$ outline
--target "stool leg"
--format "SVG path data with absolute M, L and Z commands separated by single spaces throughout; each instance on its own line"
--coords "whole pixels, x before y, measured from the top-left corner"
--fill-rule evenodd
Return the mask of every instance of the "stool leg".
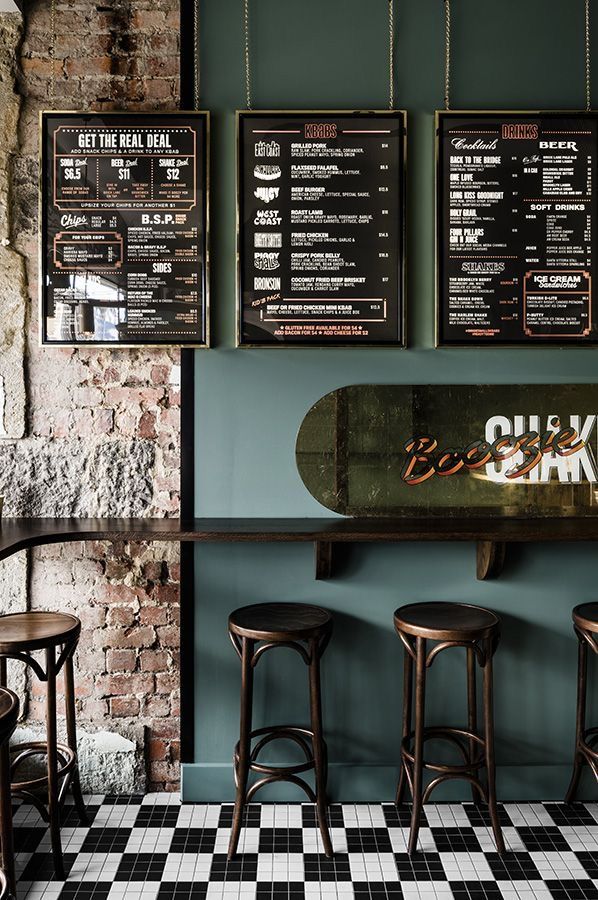
M 412 704 L 413 660 L 409 652 L 404 648 L 403 702 L 402 729 L 402 736 L 401 745 L 411 732 Z M 400 754 L 400 773 L 398 782 L 395 802 L 397 806 L 401 805 L 404 800 L 404 794 L 407 783 L 407 763 Z
M 494 742 L 493 684 L 493 649 L 490 641 L 488 640 L 486 658 L 483 674 L 483 692 L 485 748 L 488 788 L 488 804 L 492 826 L 498 853 L 502 855 L 505 851 L 504 841 L 499 821 L 496 800 L 496 793 L 495 776 L 496 772 Z
M 2 859 L 2 866 L 7 879 L 9 891 L 12 896 L 16 897 L 15 863 L 14 854 L 11 795 L 10 766 L 9 742 L 8 738 L 0 748 L 0 843 Z
M 416 851 L 417 846 L 420 818 L 422 810 L 423 776 L 423 757 L 425 714 L 425 688 L 426 666 L 426 642 L 424 638 L 416 637 L 416 670 L 415 693 L 415 728 L 414 751 L 413 780 L 413 801 L 408 851 L 410 855 Z
M 81 789 L 77 755 L 76 725 L 73 662 L 72 654 L 66 660 L 64 669 L 67 740 L 68 745 L 75 754 L 76 759 L 74 768 L 71 775 L 71 786 L 75 804 L 81 825 L 88 825 L 88 819 Z
M 472 733 L 477 733 L 477 704 L 476 681 L 476 661 L 473 647 L 467 647 L 467 685 L 468 707 L 468 728 Z M 476 742 L 470 739 L 469 746 L 470 763 L 474 761 L 477 751 Z M 472 794 L 472 799 L 475 804 L 479 806 L 481 798 L 480 794 L 476 787 L 472 784 L 471 788 Z M 475 777 L 479 777 L 477 768 L 473 773 Z
M 48 810 L 51 841 L 55 873 L 61 881 L 65 879 L 61 840 L 57 750 L 56 697 L 56 670 L 55 647 L 46 649 L 47 690 L 46 707 L 47 772 L 48 780 Z
M 576 732 L 574 763 L 572 777 L 565 798 L 565 803 L 570 804 L 573 800 L 577 791 L 583 767 L 584 758 L 580 751 L 580 747 L 585 729 L 585 719 L 587 684 L 587 645 L 585 640 L 578 635 L 578 664 L 577 687 Z
M 330 858 L 334 855 L 327 822 L 326 784 L 326 752 L 323 737 L 320 679 L 320 645 L 318 639 L 312 639 L 310 644 L 309 684 L 310 692 L 311 729 L 313 733 L 313 747 L 315 771 L 316 794 L 318 823 L 321 834 L 326 857 Z
M 231 860 L 236 855 L 244 810 L 250 759 L 251 743 L 252 704 L 253 686 L 253 669 L 251 665 L 251 660 L 253 655 L 254 641 L 243 637 L 242 642 L 242 658 L 240 726 L 239 756 L 236 768 L 237 785 L 233 820 L 228 851 L 228 859 Z
M 16 884 L 13 833 L 12 812 L 11 777 L 9 739 L 0 749 L 0 846 L 3 869 L 7 879 L 9 893 L 16 898 Z M 0 659 L 0 687 L 7 687 L 7 660 L 3 655 Z

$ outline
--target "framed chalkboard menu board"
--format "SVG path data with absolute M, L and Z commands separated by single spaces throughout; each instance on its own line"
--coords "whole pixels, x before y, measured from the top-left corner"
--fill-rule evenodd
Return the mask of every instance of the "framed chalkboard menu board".
M 592 293 L 596 282 L 596 254 L 592 250 L 598 236 L 597 199 L 598 113 L 551 112 L 456 112 L 437 112 L 437 342 L 442 345 L 581 345 L 598 343 L 598 306 Z
M 243 346 L 329 346 L 402 345 L 404 341 L 403 287 L 404 173 L 406 117 L 403 111 L 245 111 L 237 113 L 238 163 L 238 345 Z
M 208 112 L 127 113 L 43 112 L 41 117 L 40 324 L 42 345 L 209 345 L 207 249 L 208 213 Z

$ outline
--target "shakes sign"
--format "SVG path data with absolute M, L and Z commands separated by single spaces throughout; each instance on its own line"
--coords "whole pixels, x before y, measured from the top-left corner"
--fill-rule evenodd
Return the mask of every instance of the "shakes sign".
M 428 386 L 364 385 L 343 388 L 324 397 L 309 411 L 300 428 L 297 443 L 297 463 L 303 481 L 314 496 L 329 509 L 351 515 L 412 515 L 415 508 L 432 513 L 454 511 L 468 515 L 501 513 L 533 515 L 561 514 L 592 515 L 598 510 L 598 387 L 593 385 L 482 385 Z

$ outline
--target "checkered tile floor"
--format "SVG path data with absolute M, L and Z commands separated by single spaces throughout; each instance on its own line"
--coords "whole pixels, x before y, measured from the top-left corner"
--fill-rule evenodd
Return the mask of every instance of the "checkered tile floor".
M 143 796 L 93 796 L 86 798 L 91 825 L 81 828 L 73 807 L 66 807 L 62 831 L 67 879 L 64 883 L 54 877 L 48 833 L 31 806 L 20 806 L 14 815 L 19 900 L 238 900 L 417 900 L 501 900 L 598 900 L 598 805 L 505 804 L 500 811 L 508 853 L 501 858 L 495 852 L 486 811 L 467 803 L 425 806 L 420 834 L 421 852 L 411 858 L 407 855 L 408 809 L 398 813 L 392 804 L 342 804 L 330 808 L 331 834 L 336 853 L 332 861 L 324 857 L 312 805 L 250 805 L 235 862 L 227 863 L 226 852 L 232 813 L 232 805 L 180 805 L 178 795 L 154 794 Z

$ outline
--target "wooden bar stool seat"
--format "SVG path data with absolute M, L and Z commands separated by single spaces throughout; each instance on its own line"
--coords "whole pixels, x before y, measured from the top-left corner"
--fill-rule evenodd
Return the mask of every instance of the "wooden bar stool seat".
M 413 802 L 409 843 L 409 854 L 416 851 L 422 806 L 437 786 L 451 779 L 460 778 L 470 782 L 474 801 L 484 800 L 488 805 L 498 853 L 504 853 L 504 843 L 496 806 L 493 709 L 492 660 L 500 637 L 500 621 L 492 611 L 462 603 L 431 602 L 407 605 L 396 610 L 394 614 L 395 629 L 404 646 L 403 719 L 401 749 L 401 769 L 396 798 L 397 806 L 403 802 L 406 785 L 410 788 Z M 427 671 L 441 651 L 460 646 L 466 649 L 467 667 L 468 728 L 445 725 L 425 726 L 425 700 Z M 446 741 L 456 748 L 462 759 L 461 763 L 453 764 L 437 763 L 424 758 L 424 745 L 427 740 Z M 476 659 L 483 671 L 483 693 L 484 735 L 477 734 Z M 413 680 L 415 666 L 415 722 L 412 730 Z M 479 769 L 486 768 L 487 784 L 486 788 L 479 777 Z M 424 787 L 423 771 L 433 773 L 430 782 Z M 427 641 L 434 643 L 428 650 Z
M 15 867 L 12 822 L 12 813 L 10 773 L 9 741 L 16 727 L 19 713 L 19 700 L 13 692 L 5 688 L 0 688 L 0 845 L 2 865 L 0 872 L 0 900 L 10 894 L 16 897 Z
M 326 855 L 332 857 L 332 847 L 326 817 L 327 748 L 323 738 L 320 681 L 320 659 L 330 639 L 333 622 L 330 613 L 316 606 L 287 603 L 269 603 L 244 607 L 236 610 L 228 618 L 229 635 L 242 664 L 240 738 L 234 749 L 233 759 L 236 790 L 235 806 L 228 854 L 229 860 L 236 854 L 245 805 L 261 787 L 274 782 L 287 781 L 299 786 L 316 805 L 318 822 Z M 252 730 L 253 670 L 264 653 L 278 647 L 288 647 L 299 653 L 309 669 L 311 724 L 310 729 L 297 725 L 278 725 Z M 305 756 L 305 761 L 294 765 L 283 766 L 267 765 L 258 761 L 260 752 L 274 740 L 281 738 L 289 739 L 298 744 Z M 315 791 L 300 775 L 315 770 Z M 249 772 L 259 773 L 262 777 L 248 788 Z
M 73 659 L 81 629 L 80 620 L 72 614 L 40 611 L 0 615 L 0 685 L 6 685 L 6 664 L 8 659 L 16 659 L 26 663 L 40 680 L 46 683 L 46 740 L 23 743 L 11 748 L 12 759 L 11 770 L 12 794 L 33 803 L 45 821 L 49 822 L 55 872 L 59 878 L 64 878 L 64 870 L 60 832 L 60 811 L 70 786 L 82 825 L 88 823 L 80 786 L 77 759 Z M 67 741 L 63 743 L 57 741 L 56 702 L 56 677 L 63 667 Z M 36 777 L 18 777 L 23 764 L 33 757 L 46 757 L 46 773 Z M 33 654 L 42 650 L 45 660 L 45 667 Z
M 598 781 L 598 750 L 595 745 L 598 740 L 598 727 L 586 728 L 586 716 L 588 648 L 598 655 L 598 602 L 590 602 L 576 606 L 572 612 L 574 630 L 578 639 L 577 709 L 576 714 L 576 733 L 573 772 L 565 800 L 566 804 L 572 802 L 577 791 L 584 764 L 587 763 Z

